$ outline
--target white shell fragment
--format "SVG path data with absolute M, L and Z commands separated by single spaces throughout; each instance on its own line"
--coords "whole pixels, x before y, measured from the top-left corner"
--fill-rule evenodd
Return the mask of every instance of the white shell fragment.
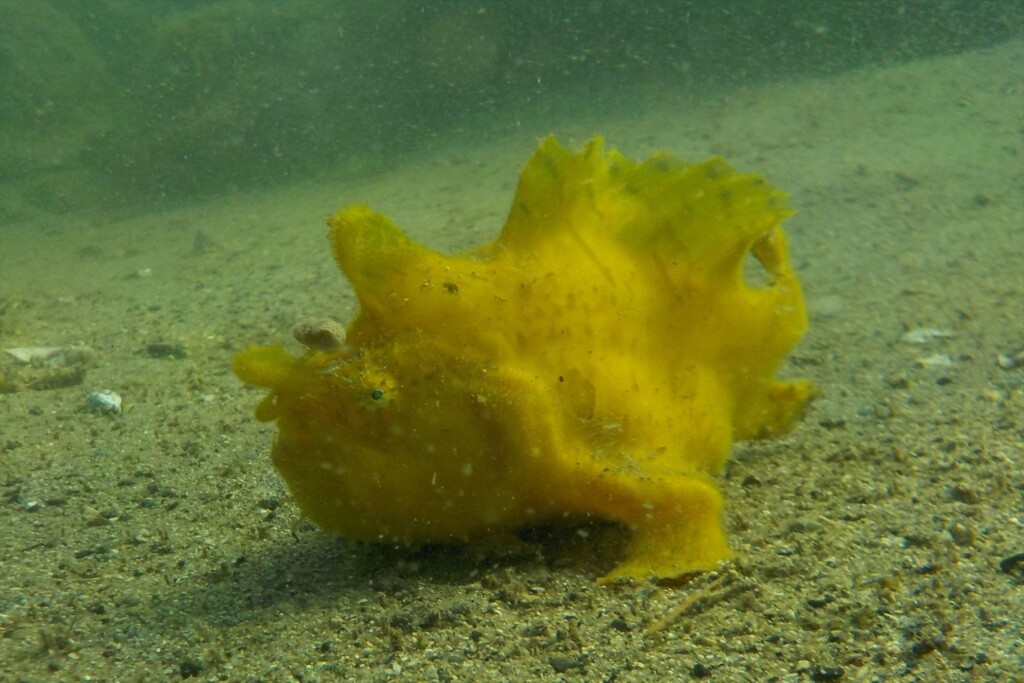
M 996 362 L 999 367 L 1005 370 L 1010 370 L 1015 369 L 1024 365 L 1024 348 L 1023 348 L 1009 354 L 997 354 Z
M 15 348 L 6 348 L 5 352 L 22 363 L 28 364 L 36 360 L 41 361 L 46 360 L 60 353 L 63 349 L 59 347 L 17 347 Z
M 934 328 L 916 328 L 909 331 L 902 336 L 900 341 L 904 343 L 915 344 L 927 344 L 937 339 L 946 339 L 954 337 L 955 333 L 949 330 Z
M 935 354 L 925 358 L 919 358 L 915 361 L 918 365 L 924 368 L 946 368 L 954 366 L 954 359 L 949 354 Z
M 86 398 L 89 404 L 93 409 L 106 414 L 120 414 L 122 409 L 122 399 L 117 393 L 111 390 L 101 390 L 103 391 L 89 393 Z

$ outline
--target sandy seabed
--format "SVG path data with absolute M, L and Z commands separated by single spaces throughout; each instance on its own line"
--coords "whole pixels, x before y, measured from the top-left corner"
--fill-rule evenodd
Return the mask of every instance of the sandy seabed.
M 1 362 L 11 393 L 0 394 L 0 550 L 0 679 L 14 681 L 562 681 L 1011 681 L 1023 671 L 1024 537 L 1024 129 L 1023 44 L 1016 41 L 990 49 L 696 99 L 646 92 L 636 110 L 527 125 L 492 142 L 464 139 L 361 183 L 322 181 L 124 220 L 92 215 L 2 227 L 0 347 L 63 347 L 63 354 L 28 368 L 7 356 Z M 494 548 L 381 548 L 330 537 L 302 520 L 267 457 L 274 431 L 251 417 L 260 393 L 243 387 L 228 371 L 232 354 L 250 344 L 286 341 L 295 321 L 325 315 L 346 321 L 355 299 L 330 260 L 322 218 L 346 201 L 367 201 L 435 249 L 462 249 L 492 238 L 501 227 L 518 171 L 540 137 L 553 132 L 573 148 L 597 133 L 635 159 L 664 148 L 691 160 L 717 153 L 787 191 L 799 213 L 787 222 L 794 261 L 807 291 L 812 326 L 783 373 L 812 378 L 824 391 L 802 424 L 782 440 L 738 444 L 721 482 L 728 504 L 724 519 L 738 558 L 690 581 L 597 587 L 593 580 L 613 566 L 623 533 L 607 526 L 538 531 L 535 552 L 507 555 Z M 124 412 L 114 417 L 86 409 L 86 393 L 103 389 L 122 395 Z

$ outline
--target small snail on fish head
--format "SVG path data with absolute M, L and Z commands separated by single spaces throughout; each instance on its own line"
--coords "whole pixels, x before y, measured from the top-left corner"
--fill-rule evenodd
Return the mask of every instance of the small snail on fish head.
M 328 352 L 340 350 L 344 346 L 346 337 L 344 326 L 339 322 L 329 319 L 311 319 L 300 322 L 292 330 L 293 337 L 304 346 L 310 349 Z

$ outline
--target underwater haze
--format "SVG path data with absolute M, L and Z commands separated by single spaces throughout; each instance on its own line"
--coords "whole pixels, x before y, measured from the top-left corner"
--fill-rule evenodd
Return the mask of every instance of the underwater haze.
M 1024 6 L 1018 0 L 567 2 L 168 0 L 0 0 L 0 681 L 583 681 L 972 682 L 1017 680 L 1024 665 L 1024 192 Z
M 869 64 L 887 64 L 999 42 L 1019 31 L 1023 13 L 1018 2 L 672 2 L 469 3 L 402 0 L 339 2 L 206 1 L 98 2 L 4 0 L 0 8 L 0 188 L 0 216 L 15 220 L 35 213 L 94 208 L 142 208 L 246 189 L 264 189 L 335 170 L 358 176 L 393 168 L 412 153 L 436 150 L 456 138 L 502 135 L 552 119 L 593 115 L 611 108 L 640 111 L 658 103 L 658 93 L 696 98 L 747 84 L 839 72 Z

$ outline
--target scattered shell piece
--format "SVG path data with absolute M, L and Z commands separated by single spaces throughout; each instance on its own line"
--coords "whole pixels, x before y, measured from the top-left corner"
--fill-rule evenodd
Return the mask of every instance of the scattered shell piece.
M 122 409 L 122 399 L 117 393 L 111 390 L 101 390 L 103 391 L 89 393 L 86 398 L 89 404 L 94 410 L 107 414 L 120 414 Z
M 920 366 L 926 368 L 942 368 L 951 367 L 955 364 L 953 358 L 948 354 L 935 354 L 925 358 L 917 358 L 916 363 Z
M 1024 365 L 1024 347 L 1011 353 L 1002 353 L 997 355 L 996 361 L 998 366 L 1005 370 L 1010 370 L 1018 368 Z
M 825 295 L 814 298 L 808 302 L 808 307 L 812 314 L 820 318 L 834 318 L 839 316 L 842 312 L 844 307 L 844 303 L 841 297 L 834 295 Z
M 949 330 L 937 328 L 915 328 L 904 334 L 900 339 L 901 342 L 912 344 L 927 344 L 937 339 L 945 339 L 954 337 L 955 333 Z
M 60 347 L 18 347 L 5 349 L 6 353 L 23 363 L 28 364 L 36 360 L 46 360 L 60 353 L 63 349 Z

